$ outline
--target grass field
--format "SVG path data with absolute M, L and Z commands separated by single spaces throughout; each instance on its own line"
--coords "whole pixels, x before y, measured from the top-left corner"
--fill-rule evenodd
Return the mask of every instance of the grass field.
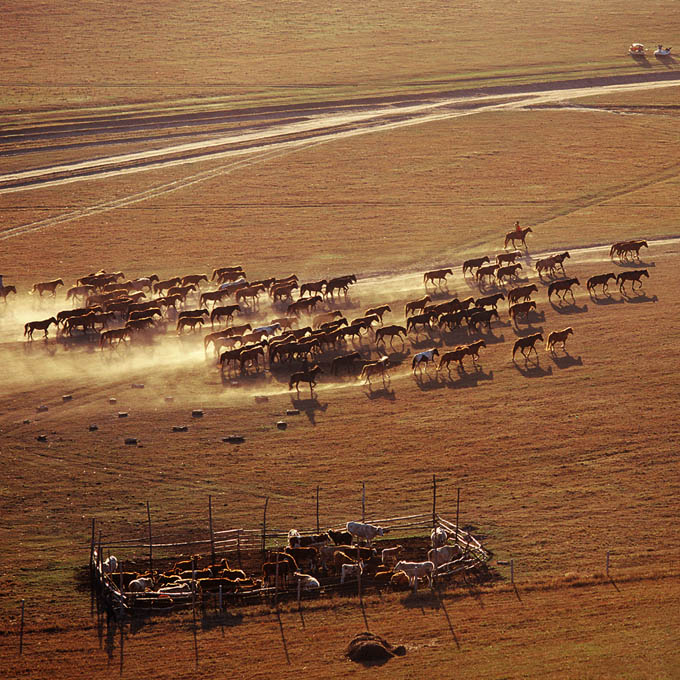
M 283 153 L 253 149 L 244 155 L 9 191 L 0 187 L 0 271 L 20 292 L 0 306 L 0 445 L 4 466 L 0 498 L 0 673 L 10 678 L 85 677 L 101 671 L 129 677 L 195 677 L 197 673 L 236 677 L 331 677 L 365 673 L 341 657 L 349 638 L 365 627 L 407 647 L 407 655 L 371 672 L 407 678 L 442 666 L 482 677 L 677 677 L 680 666 L 676 643 L 680 542 L 677 531 L 678 277 L 678 86 L 498 108 L 477 113 L 450 105 L 443 120 L 328 139 Z M 115 8 L 97 1 L 57 10 L 45 3 L 18 2 L 10 11 L 0 107 L 4 111 L 0 143 L 10 173 L 152 149 L 257 127 L 251 114 L 276 104 L 282 111 L 262 113 L 263 130 L 284 117 L 311 117 L 306 105 L 357 110 L 350 100 L 582 78 L 672 72 L 677 62 L 632 64 L 624 54 L 629 42 L 671 42 L 678 27 L 672 5 L 660 1 L 621 9 L 620 3 L 579 1 L 553 9 L 531 0 L 520 5 L 376 3 L 362 8 L 308 3 L 205 3 L 199 7 L 152 5 Z M 402 323 L 404 302 L 423 296 L 422 271 L 452 265 L 449 294 L 476 295 L 479 290 L 459 274 L 463 259 L 502 251 L 502 236 L 516 219 L 531 226 L 530 255 L 568 250 L 567 272 L 582 282 L 593 274 L 623 269 L 608 259 L 608 244 L 628 237 L 649 239 L 641 259 L 651 274 L 640 299 L 592 300 L 581 285 L 572 308 L 549 305 L 544 285 L 537 296 L 541 330 L 574 327 L 569 360 L 553 359 L 540 346 L 538 367 L 528 370 L 510 360 L 515 333 L 503 309 L 476 374 L 415 380 L 409 366 L 413 351 L 464 337 L 410 337 L 386 389 L 369 389 L 353 379 L 321 379 L 314 399 L 288 391 L 287 375 L 269 374 L 225 385 L 195 336 L 169 337 L 118 357 L 76 346 L 24 342 L 21 325 L 65 307 L 63 288 L 55 304 L 26 295 L 33 282 L 62 277 L 67 285 L 94 269 L 123 270 L 129 277 L 207 272 L 223 264 L 243 264 L 252 279 L 297 272 L 303 281 L 354 272 L 353 317 L 375 303 L 391 303 L 390 323 Z M 92 516 L 109 536 L 138 537 L 145 529 L 147 499 L 160 532 L 205 531 L 208 494 L 220 528 L 259 526 L 265 496 L 275 527 L 313 526 L 315 489 L 320 484 L 323 527 L 356 519 L 364 480 L 370 517 L 428 511 L 432 473 L 440 479 L 440 513 L 453 519 L 457 488 L 462 489 L 462 519 L 495 555 L 496 585 L 412 596 L 396 593 L 316 601 L 304 609 L 256 607 L 228 625 L 176 615 L 125 632 L 98 630 L 87 591 L 78 588 L 78 571 L 86 562 Z M 19 600 L 27 605 L 24 655 L 17 656 Z M 274 425 L 292 405 L 302 410 L 283 433 Z M 148 116 L 179 112 L 179 119 L 149 126 Z M 232 431 L 244 434 L 246 443 L 235 447 L 220 440 Z M 214 109 L 223 119 L 188 122 Z M 508 559 L 514 559 L 516 588 L 509 581 Z M 604 576 L 606 551 L 611 553 L 611 580 Z M 125 436 L 138 436 L 141 447 L 124 446 Z M 190 419 L 193 407 L 206 410 L 202 420 Z M 189 433 L 171 433 L 176 424 L 189 424 Z M 106 120 L 106 126 L 87 131 L 83 125 Z

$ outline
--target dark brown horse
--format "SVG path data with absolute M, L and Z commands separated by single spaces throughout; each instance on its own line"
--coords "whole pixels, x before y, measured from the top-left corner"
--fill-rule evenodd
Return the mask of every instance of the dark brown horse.
M 365 316 L 374 315 L 372 314 L 378 315 L 381 323 L 383 322 L 383 317 L 385 312 L 392 312 L 390 305 L 385 304 L 375 308 L 370 308 L 365 311 Z
M 554 331 L 549 334 L 546 344 L 546 350 L 554 354 L 555 352 L 554 346 L 557 342 L 562 343 L 564 352 L 566 353 L 566 341 L 569 335 L 573 335 L 573 329 L 569 327 L 559 331 Z
M 226 318 L 227 322 L 231 322 L 233 315 L 237 312 L 241 312 L 241 307 L 237 304 L 223 306 L 214 308 L 210 314 L 211 325 L 214 325 L 215 320 L 221 321 L 222 319 Z
M 443 286 L 446 282 L 446 275 L 453 275 L 453 271 L 449 268 L 446 269 L 443 269 L 430 271 L 426 272 L 423 277 L 423 281 L 426 288 L 428 283 L 432 283 L 438 286 Z
M 603 289 L 603 294 L 607 294 L 608 285 L 608 281 L 617 279 L 615 273 L 604 273 L 606 274 L 597 275 L 593 276 L 588 279 L 586 284 L 588 292 L 592 294 L 595 287 L 601 285 Z
M 394 337 L 399 337 L 403 334 L 405 338 L 408 332 L 404 327 L 397 325 L 388 325 L 377 329 L 375 335 L 376 346 L 379 342 L 385 343 L 385 338 L 390 337 L 390 345 L 392 345 Z
M 371 384 L 371 378 L 377 375 L 381 375 L 384 383 L 387 369 L 390 367 L 389 357 L 383 355 L 379 360 L 372 362 L 367 362 L 363 367 L 360 377 L 364 379 L 365 383 Z
M 310 387 L 310 395 L 313 394 L 313 389 L 316 385 L 316 376 L 324 371 L 316 364 L 309 368 L 303 371 L 296 372 L 291 375 L 289 382 L 289 391 L 294 387 L 299 395 L 299 382 L 307 382 Z
M 523 301 L 525 302 L 516 303 L 511 306 L 509 310 L 509 315 L 515 324 L 517 324 L 517 318 L 522 316 L 528 318 L 529 312 L 536 309 L 536 301 Z
M 50 294 L 54 297 L 56 297 L 56 290 L 59 285 L 64 285 L 64 281 L 60 278 L 55 280 L 45 282 L 41 282 L 34 284 L 32 289 L 32 293 L 38 292 L 41 298 L 44 292 L 48 292 Z
M 47 319 L 39 321 L 32 321 L 25 324 L 24 333 L 28 340 L 33 340 L 33 332 L 36 330 L 40 330 L 44 331 L 44 337 L 48 338 L 48 329 L 51 324 L 58 325 L 57 319 L 54 316 Z
M 460 370 L 463 370 L 463 359 L 467 354 L 467 346 L 459 346 L 454 349 L 443 354 L 440 358 L 439 366 L 437 370 L 442 370 L 445 366 L 450 373 L 450 362 L 458 362 Z
M 631 287 L 634 292 L 635 288 L 635 284 L 639 283 L 639 288 L 643 287 L 641 280 L 643 276 L 649 279 L 649 274 L 647 269 L 624 271 L 617 275 L 616 282 L 619 286 L 620 292 L 624 294 L 624 286 L 626 282 L 630 281 L 632 282 Z
M 528 233 L 532 233 L 532 227 L 526 227 L 521 229 L 512 231 L 507 233 L 505 237 L 504 244 L 504 249 L 507 249 L 508 244 L 512 242 L 514 248 L 517 248 L 516 244 L 518 240 L 526 249 L 526 237 Z
M 314 282 L 308 282 L 304 283 L 300 286 L 300 290 L 299 294 L 302 298 L 305 294 L 309 293 L 310 295 L 315 294 L 320 294 L 322 295 L 327 284 L 329 282 L 325 279 Z
M 5 303 L 7 300 L 7 296 L 11 293 L 17 294 L 16 287 L 13 285 L 8 285 L 4 286 L 0 286 L 0 296 Z
M 535 347 L 537 341 L 543 341 L 543 337 L 541 333 L 536 333 L 523 337 L 522 337 L 515 341 L 513 348 L 512 358 L 515 359 L 516 353 L 519 349 L 526 360 L 530 354 L 532 350 L 537 354 Z
M 472 274 L 472 269 L 477 269 L 485 263 L 491 262 L 488 256 L 484 256 L 482 257 L 469 259 L 463 262 L 463 272 L 464 276 L 469 270 Z
M 571 278 L 568 279 L 551 282 L 548 289 L 548 298 L 550 302 L 552 294 L 555 293 L 558 298 L 564 301 L 567 293 L 571 294 L 573 303 L 575 304 L 575 298 L 572 289 L 573 285 L 580 285 L 578 278 Z
M 333 358 L 330 369 L 331 374 L 336 376 L 340 374 L 340 372 L 344 370 L 349 374 L 353 369 L 357 361 L 361 360 L 360 352 L 354 351 L 346 355 Z
M 507 297 L 509 306 L 521 300 L 528 301 L 530 298 L 532 293 L 538 291 L 536 284 L 529 284 L 512 289 L 508 292 Z

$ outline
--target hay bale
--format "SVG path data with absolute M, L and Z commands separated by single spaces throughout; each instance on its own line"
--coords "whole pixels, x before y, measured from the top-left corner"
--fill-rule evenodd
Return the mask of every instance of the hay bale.
M 283 430 L 287 429 L 287 425 L 286 421 L 280 420 L 281 421 L 277 421 L 276 425 L 278 429 Z
M 38 412 L 39 413 L 48 411 L 48 406 L 46 405 L 40 405 L 36 408 L 36 412 Z
M 21 422 L 23 422 L 23 424 L 30 424 L 30 419 L 25 419 Z
M 145 385 L 141 383 L 133 383 L 131 386 L 132 389 L 144 389 Z
M 166 403 L 170 403 L 174 401 L 174 397 L 172 396 L 165 396 L 164 399 Z
M 187 432 L 188 430 L 188 426 L 184 425 L 180 426 L 173 426 L 172 429 L 173 432 Z
M 117 403 L 117 399 L 113 397 L 110 397 L 108 401 L 109 401 L 109 404 L 115 404 Z
M 67 395 L 62 395 L 62 401 L 64 402 L 71 401 L 73 398 L 74 397 L 70 394 L 65 394 Z
M 292 416 L 294 415 L 298 415 L 300 414 L 300 410 L 298 409 L 287 409 L 286 411 L 286 415 Z
M 245 437 L 244 437 L 240 435 L 231 435 L 227 436 L 222 439 L 223 442 L 232 443 L 242 443 L 245 441 Z
M 129 437 L 124 439 L 124 441 L 126 445 L 136 445 L 139 443 L 138 442 L 137 438 Z
M 129 416 L 128 412 L 118 412 L 118 418 L 125 418 Z
M 193 418 L 199 418 L 203 417 L 204 413 L 202 409 L 194 409 L 191 414 Z
M 37 441 L 42 442 L 47 442 L 48 440 L 47 435 L 45 434 L 41 434 L 36 437 Z
M 405 648 L 401 645 L 395 647 L 379 636 L 368 632 L 364 632 L 355 636 L 347 647 L 346 656 L 353 661 L 369 665 L 376 665 L 385 663 L 395 656 L 403 656 L 406 652 Z
M 88 429 L 89 429 L 90 432 L 97 431 L 98 429 L 98 425 L 94 424 L 90 424 Z

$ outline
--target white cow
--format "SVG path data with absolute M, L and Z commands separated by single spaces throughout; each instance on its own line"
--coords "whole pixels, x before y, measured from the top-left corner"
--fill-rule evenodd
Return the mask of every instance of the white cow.
M 149 589 L 153 588 L 153 578 L 146 578 L 142 577 L 131 581 L 128 586 L 128 592 L 144 592 L 147 588 Z
M 183 582 L 176 584 L 162 587 L 158 589 L 158 593 L 175 594 L 187 593 L 191 592 L 191 585 L 187 582 Z
M 428 559 L 437 566 L 450 562 L 461 556 L 463 552 L 459 545 L 446 545 L 430 550 L 427 555 Z
M 341 567 L 341 583 L 344 583 L 346 578 L 353 577 L 358 577 L 363 571 L 363 561 L 355 564 L 343 564 Z
M 320 588 L 320 583 L 317 579 L 310 575 L 304 574 L 296 571 L 294 575 L 300 583 L 303 590 L 311 590 Z
M 393 561 L 395 562 L 399 560 L 399 556 L 403 548 L 400 544 L 396 546 L 391 548 L 386 548 L 382 550 L 381 557 L 382 562 L 384 565 L 388 565 L 388 559 L 390 563 Z
M 442 527 L 438 527 L 433 529 L 431 533 L 431 541 L 433 548 L 437 548 L 442 546 L 446 544 L 450 535 Z
M 427 578 L 431 586 L 432 575 L 435 570 L 435 566 L 433 562 L 429 561 L 423 562 L 412 562 L 398 561 L 394 568 L 394 572 L 396 573 L 400 571 L 404 572 L 409 578 L 409 584 L 412 588 L 415 584 L 416 579 L 421 578 Z
M 382 527 L 358 522 L 347 522 L 346 529 L 354 538 L 366 540 L 369 546 L 376 536 L 384 536 L 384 530 Z
M 103 562 L 102 566 L 102 570 L 104 574 L 111 574 L 115 572 L 118 568 L 118 562 L 115 556 L 112 555 Z

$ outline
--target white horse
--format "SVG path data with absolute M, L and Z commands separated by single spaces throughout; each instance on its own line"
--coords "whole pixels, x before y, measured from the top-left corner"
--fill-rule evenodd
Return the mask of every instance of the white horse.
M 415 373 L 416 367 L 420 366 L 422 371 L 422 364 L 426 365 L 430 362 L 434 360 L 434 357 L 439 355 L 437 347 L 432 349 L 428 350 L 417 353 L 414 357 L 412 363 L 412 368 Z

